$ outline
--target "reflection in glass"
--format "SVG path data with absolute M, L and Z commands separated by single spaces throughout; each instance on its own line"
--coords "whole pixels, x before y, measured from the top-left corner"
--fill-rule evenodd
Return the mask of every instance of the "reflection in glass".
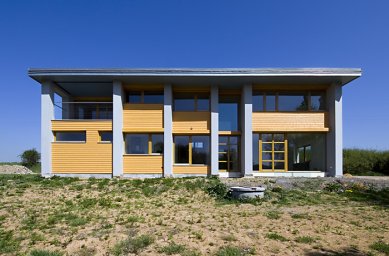
M 275 111 L 276 109 L 276 98 L 275 94 L 269 93 L 267 93 L 266 96 L 266 111 Z
M 262 139 L 262 142 L 272 142 L 272 134 L 262 134 L 262 138 L 261 136 Z
M 113 140 L 113 133 L 110 131 L 103 131 L 105 132 L 100 132 L 100 138 L 102 142 L 112 142 Z
M 55 132 L 56 137 L 56 141 L 61 141 L 78 142 L 85 142 L 86 140 L 86 132 Z
M 130 91 L 129 93 L 128 91 L 127 98 L 127 102 L 132 103 L 141 103 L 141 92 L 139 91 Z
M 272 162 L 262 162 L 262 169 L 267 170 L 271 170 L 272 168 Z
M 208 95 L 200 94 L 197 97 L 197 111 L 209 111 L 209 97 Z
M 160 92 L 155 92 L 145 91 L 144 94 L 144 103 L 149 104 L 163 104 L 164 102 L 164 96 L 162 91 Z
M 324 111 L 326 109 L 325 94 L 323 93 L 312 93 L 311 96 L 311 110 L 318 111 L 316 110 Z
M 155 153 L 162 154 L 163 152 L 164 145 L 163 140 L 163 134 L 152 134 L 152 153 Z
M 195 100 L 193 95 L 185 94 L 175 94 L 174 97 L 174 111 L 195 111 Z
M 219 130 L 222 131 L 238 131 L 239 129 L 239 115 L 238 117 L 239 109 L 239 97 L 237 96 L 220 96 L 219 101 Z
M 278 110 L 281 111 L 303 111 L 308 110 L 308 96 L 303 94 L 279 94 L 278 97 Z
M 262 159 L 265 160 L 272 160 L 272 153 L 270 152 L 263 152 L 262 155 Z
M 175 147 L 175 163 L 184 163 L 189 164 L 189 136 L 176 136 L 174 137 Z
M 148 154 L 148 135 L 146 134 L 126 134 L 125 139 L 125 144 L 126 154 Z
M 272 151 L 272 143 L 262 143 L 262 150 L 265 151 Z
M 254 133 L 252 137 L 253 151 L 253 170 L 259 171 L 259 134 Z
M 285 169 L 285 165 L 284 162 L 274 162 L 274 169 L 277 170 L 284 170 Z
M 192 136 L 192 164 L 202 164 L 207 165 L 209 162 L 209 136 Z
M 264 111 L 264 98 L 263 94 L 254 94 L 253 97 L 252 101 L 253 107 L 253 111 Z

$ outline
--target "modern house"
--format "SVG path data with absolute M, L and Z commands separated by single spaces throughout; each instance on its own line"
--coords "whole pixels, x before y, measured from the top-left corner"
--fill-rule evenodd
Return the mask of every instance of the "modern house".
M 342 175 L 342 87 L 361 75 L 361 69 L 337 68 L 323 68 L 263 69 L 242 68 L 238 69 L 30 69 L 28 75 L 41 84 L 41 148 L 43 176 L 118 177 L 170 177 L 213 175 L 223 177 L 261 176 L 301 176 L 310 177 Z

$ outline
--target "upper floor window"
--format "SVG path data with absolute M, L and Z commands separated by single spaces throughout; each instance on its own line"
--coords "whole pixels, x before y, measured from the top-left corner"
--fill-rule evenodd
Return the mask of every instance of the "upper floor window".
M 112 131 L 101 131 L 100 133 L 99 131 L 100 138 L 100 142 L 112 142 L 113 140 L 113 135 Z
M 258 92 L 253 94 L 253 111 L 317 111 L 321 111 L 325 110 L 325 92 L 266 92 L 260 93 Z
M 127 93 L 127 101 L 128 103 L 141 104 L 163 104 L 164 102 L 164 95 L 163 91 L 130 91 L 128 92 Z
M 86 132 L 84 131 L 75 131 L 77 132 L 70 131 L 72 132 L 65 131 L 67 132 L 57 131 L 59 132 L 55 132 L 55 141 L 60 142 L 86 142 Z
M 239 104 L 240 100 L 240 96 L 232 95 L 221 95 L 219 98 L 219 102 L 218 106 L 219 110 L 219 131 L 239 131 L 240 127 L 239 122 L 239 112 L 240 108 Z
M 174 111 L 209 111 L 209 106 L 210 102 L 209 101 L 209 95 L 207 94 L 202 94 L 196 93 L 198 94 L 188 93 L 178 93 L 174 95 Z

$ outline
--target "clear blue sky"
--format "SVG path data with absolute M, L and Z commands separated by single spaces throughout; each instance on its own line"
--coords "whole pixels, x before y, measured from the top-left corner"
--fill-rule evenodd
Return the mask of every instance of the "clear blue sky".
M 344 87 L 344 146 L 379 149 L 389 149 L 389 1 L 370 0 L 276 1 L 212 1 L 206 0 L 144 1 L 101 1 L 58 0 L 34 1 L 5 0 L 0 2 L 0 143 L 0 161 L 15 161 L 23 150 L 34 147 L 40 149 L 40 86 L 27 76 L 27 68 L 32 67 L 56 67 L 60 68 L 111 67 L 362 67 L 364 76 Z

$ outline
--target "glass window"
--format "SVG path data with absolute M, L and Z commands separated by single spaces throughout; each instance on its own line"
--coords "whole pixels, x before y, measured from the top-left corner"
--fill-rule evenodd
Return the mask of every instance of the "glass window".
M 264 111 L 264 98 L 263 94 L 254 94 L 253 97 L 253 103 L 252 101 L 253 107 L 253 111 Z
M 197 96 L 197 111 L 209 111 L 209 96 L 207 95 L 201 94 Z
M 325 94 L 323 93 L 312 93 L 311 96 L 311 110 L 315 110 L 324 111 L 326 108 Z
M 308 104 L 307 97 L 306 95 L 298 94 L 279 94 L 278 97 L 278 110 L 281 111 L 303 111 L 308 110 Z
M 127 101 L 130 103 L 141 103 L 141 91 L 130 91 L 129 93 L 128 91 L 127 97 Z
M 57 141 L 78 142 L 85 142 L 86 140 L 86 132 L 84 131 L 82 132 L 55 132 L 56 140 Z
M 175 149 L 175 163 L 182 163 L 189 164 L 189 136 L 176 136 L 174 137 Z
M 192 136 L 192 164 L 202 164 L 207 165 L 209 162 L 209 136 Z
M 276 111 L 276 95 L 273 93 L 266 93 L 265 100 L 266 107 L 266 111 Z
M 146 104 L 163 104 L 164 102 L 164 96 L 162 90 L 161 92 L 157 92 L 145 91 L 144 94 L 144 101 L 142 101 Z
M 163 152 L 164 145 L 163 140 L 163 134 L 153 134 L 152 136 L 151 134 L 152 144 L 152 153 L 162 154 Z
M 255 134 L 255 132 L 252 137 L 253 141 L 253 170 L 259 171 L 259 134 Z
M 126 154 L 148 154 L 148 137 L 150 137 L 146 134 L 126 134 L 125 139 L 125 144 Z
M 239 97 L 237 96 L 221 96 L 219 100 L 219 130 L 222 131 L 238 131 L 239 129 Z
M 100 132 L 100 141 L 105 142 L 112 142 L 113 140 L 113 133 L 110 131 L 102 131 L 104 132 Z
M 183 94 L 177 94 L 175 95 L 174 96 L 174 111 L 195 111 L 195 100 L 193 95 Z

